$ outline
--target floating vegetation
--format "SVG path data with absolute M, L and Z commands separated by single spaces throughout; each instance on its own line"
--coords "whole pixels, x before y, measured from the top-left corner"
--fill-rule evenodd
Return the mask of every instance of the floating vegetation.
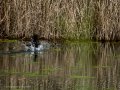
M 26 72 L 16 72 L 12 71 L 4 70 L 4 72 L 9 73 L 16 74 L 20 74 L 24 75 L 29 76 L 42 77 L 46 77 L 48 75 L 42 75 L 34 73 Z
M 87 79 L 92 79 L 96 77 L 83 76 L 70 76 L 70 78 L 76 78 Z
M 74 88 L 91 88 L 93 87 L 87 86 L 71 86 Z
M 97 88 L 100 90 L 116 90 L 118 89 L 112 88 Z
M 15 56 L 9 56 L 12 57 L 17 57 Z
M 70 43 L 73 44 L 80 44 L 77 42 L 72 42 L 74 43 Z
M 100 82 L 104 82 L 104 80 L 100 80 Z
M 29 89 L 10 89 L 13 90 L 31 90 Z M 7 90 L 9 89 L 4 89 Z M 16 86 L 15 85 L 15 87 L 16 87 Z M 35 90 L 35 89 L 34 88 L 34 90 Z
M 91 66 L 94 68 L 113 68 L 110 66 Z
M 59 70 L 57 69 L 41 69 L 48 72 L 57 71 Z
M 66 40 L 65 43 L 69 43 L 70 41 L 71 40 Z
M 119 76 L 119 74 L 115 75 L 118 76 Z
M 11 40 L 5 39 L 7 40 L 0 41 L 3 42 L 17 42 L 17 40 Z
M 53 49 L 56 51 L 62 51 L 62 49 Z
M 99 43 L 97 42 L 93 42 L 93 41 L 90 43 Z
M 0 76 L 4 76 L 6 75 L 1 75 L 0 73 Z
M 40 63 L 42 62 L 28 62 L 26 63 L 33 64 Z
M 116 57 L 120 57 L 120 55 L 112 56 L 113 55 L 108 55 L 106 56 Z
M 10 89 L 13 90 L 31 90 L 29 89 Z M 32 90 L 36 90 L 38 89 L 34 89 Z M 4 89 L 7 90 L 9 89 Z M 16 86 L 15 85 L 15 87 L 16 87 Z M 28 85 L 28 87 L 29 87 L 29 86 Z
M 115 55 L 117 56 L 111 56 L 114 57 L 120 57 L 120 55 Z
M 33 84 L 37 82 L 29 82 Z
M 107 60 L 110 61 L 115 61 L 113 60 Z

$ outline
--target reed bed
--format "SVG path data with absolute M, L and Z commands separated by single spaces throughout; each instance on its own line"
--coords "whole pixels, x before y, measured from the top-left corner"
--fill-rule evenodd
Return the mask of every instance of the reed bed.
M 120 9 L 120 1 L 118 0 L 111 0 L 113 1 L 105 0 L 104 1 L 98 0 L 48 0 L 3 0 L 1 1 L 0 2 L 0 27 L 1 33 L 0 31 L 0 36 L 5 37 L 5 36 L 9 37 L 18 38 L 22 37 L 29 38 L 33 35 L 35 34 L 39 35 L 39 38 L 52 39 L 63 39 L 61 38 L 68 39 L 77 39 L 77 40 L 81 39 L 86 40 L 84 39 L 104 40 L 119 40 L 120 38 L 119 34 L 120 28 L 119 20 L 120 18 L 120 13 L 119 15 Z
M 120 40 L 120 35 L 119 37 L 120 29 L 120 1 L 118 0 L 109 1 L 109 0 L 102 1 L 98 0 L 95 7 L 96 7 L 97 14 L 95 15 L 97 15 L 96 18 L 96 23 L 94 31 L 96 32 L 93 33 L 94 39 L 103 40 L 112 40 L 110 41 L 115 40 L 117 41 Z

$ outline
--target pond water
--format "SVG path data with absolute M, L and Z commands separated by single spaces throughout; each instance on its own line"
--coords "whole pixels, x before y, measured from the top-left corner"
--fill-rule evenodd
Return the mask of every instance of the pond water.
M 32 47 L 29 42 L 12 41 L 0 41 L 0 90 L 10 90 L 8 89 L 15 90 L 118 90 L 120 89 L 119 84 L 120 86 L 120 69 L 120 44 L 118 43 L 109 43 L 93 42 L 89 41 L 85 42 L 83 41 L 79 42 L 79 41 L 72 42 L 66 41 L 65 43 L 53 44 L 55 43 L 50 43 L 43 41 L 43 46 L 39 46 L 36 48 Z

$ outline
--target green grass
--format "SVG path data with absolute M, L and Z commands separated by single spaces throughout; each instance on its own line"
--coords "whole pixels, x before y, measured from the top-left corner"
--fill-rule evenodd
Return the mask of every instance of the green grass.
M 86 79 L 94 79 L 95 77 L 83 76 L 70 76 L 70 78 L 75 78 Z
M 91 66 L 94 68 L 113 68 L 110 66 Z
M 58 69 L 41 69 L 47 72 L 58 71 Z

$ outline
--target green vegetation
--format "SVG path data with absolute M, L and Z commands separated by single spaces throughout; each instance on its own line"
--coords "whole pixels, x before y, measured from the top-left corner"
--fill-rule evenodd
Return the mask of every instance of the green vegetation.
M 56 51 L 62 51 L 62 49 L 53 49 Z
M 110 66 L 93 66 L 93 68 L 113 68 Z
M 81 88 L 88 89 L 92 89 L 92 87 L 88 86 L 71 86 L 74 88 L 80 88 L 83 89 Z
M 2 42 L 17 42 L 17 40 L 12 40 L 5 39 L 5 40 L 0 41 Z
M 10 89 L 13 90 L 30 90 L 28 89 Z
M 87 79 L 92 79 L 96 77 L 83 76 L 70 76 L 70 78 L 76 78 Z
M 18 72 L 12 71 L 4 70 L 4 72 L 14 74 L 19 74 L 29 76 L 42 77 L 46 77 L 48 75 L 42 75 L 34 73 L 26 72 Z
M 58 71 L 58 69 L 41 69 L 47 72 Z
M 120 55 L 115 55 L 117 56 L 112 56 L 115 57 L 120 57 Z
M 0 74 L 0 76 L 6 76 L 1 74 Z
M 9 56 L 12 57 L 17 57 L 15 56 Z
M 100 90 L 116 90 L 118 89 L 112 88 L 97 88 Z

